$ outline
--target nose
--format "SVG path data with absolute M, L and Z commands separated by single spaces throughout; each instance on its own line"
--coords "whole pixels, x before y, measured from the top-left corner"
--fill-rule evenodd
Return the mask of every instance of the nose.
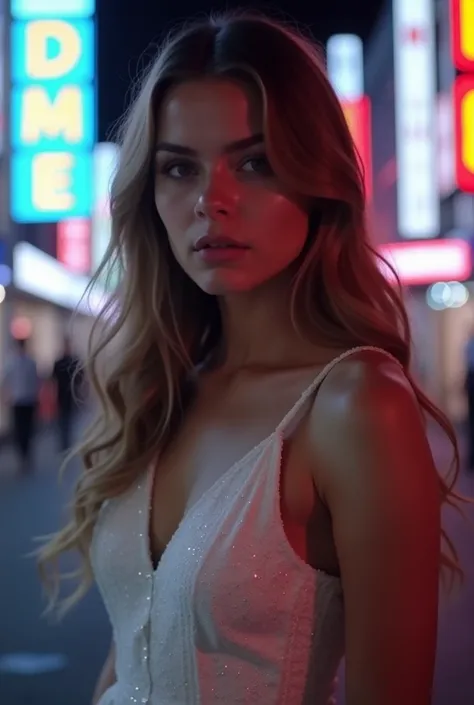
M 201 192 L 195 206 L 195 213 L 198 218 L 213 220 L 219 220 L 231 217 L 234 213 L 239 199 L 237 185 L 226 175 L 220 174 L 219 176 L 215 175 L 208 180 Z

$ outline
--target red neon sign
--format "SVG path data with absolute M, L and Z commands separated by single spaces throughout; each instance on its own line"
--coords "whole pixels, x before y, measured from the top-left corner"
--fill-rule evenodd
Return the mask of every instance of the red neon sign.
M 472 257 L 469 243 L 459 239 L 400 242 L 387 244 L 380 247 L 380 253 L 395 269 L 403 285 L 409 286 L 426 285 L 441 281 L 464 281 L 470 278 L 472 271 Z M 390 280 L 391 273 L 388 269 L 385 273 Z
M 457 77 L 454 84 L 454 103 L 456 182 L 459 189 L 465 192 L 474 193 L 474 74 L 465 74 Z
M 372 193 L 372 140 L 371 117 L 371 103 L 369 98 L 365 95 L 358 99 L 353 101 L 342 100 L 342 108 L 350 131 L 361 160 L 364 172 L 364 180 L 367 200 L 371 201 Z
M 90 220 L 83 218 L 74 218 L 57 223 L 57 259 L 73 272 L 81 274 L 89 274 L 91 266 L 90 237 Z
M 450 7 L 451 37 L 451 46 L 453 62 L 455 66 L 458 70 L 467 72 L 474 71 L 474 4 L 473 0 L 450 0 Z

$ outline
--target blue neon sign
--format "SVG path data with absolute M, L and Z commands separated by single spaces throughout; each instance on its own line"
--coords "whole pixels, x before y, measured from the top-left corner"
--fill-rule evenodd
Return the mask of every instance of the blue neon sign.
M 55 222 L 72 217 L 90 217 L 92 208 L 92 151 L 96 136 L 96 121 L 94 20 L 90 17 L 94 10 L 94 2 L 89 0 L 12 0 L 11 69 L 12 90 L 11 95 L 11 130 L 12 152 L 11 175 L 11 216 L 15 222 Z
M 82 18 L 91 17 L 95 11 L 95 0 L 11 0 L 11 14 L 14 19 L 26 19 L 44 17 L 63 17 Z

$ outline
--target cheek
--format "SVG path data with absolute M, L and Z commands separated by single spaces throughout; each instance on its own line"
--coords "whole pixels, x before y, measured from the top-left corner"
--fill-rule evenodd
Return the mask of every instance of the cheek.
M 308 210 L 305 206 L 285 196 L 279 195 L 274 197 L 266 210 L 266 229 L 268 243 L 281 252 L 297 256 L 305 244 L 308 232 L 308 220 L 309 222 Z
M 170 194 L 162 190 L 159 195 L 155 192 L 155 206 L 158 214 L 168 235 L 171 247 L 175 254 L 179 254 L 181 244 L 184 245 L 185 234 L 188 226 L 189 228 L 187 209 L 183 205 L 183 199 L 174 194 Z

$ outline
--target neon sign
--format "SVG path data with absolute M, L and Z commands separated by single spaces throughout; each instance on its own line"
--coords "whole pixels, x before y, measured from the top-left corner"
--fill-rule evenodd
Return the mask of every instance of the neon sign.
M 396 147 L 397 173 L 397 212 L 398 230 L 401 237 L 409 239 L 430 238 L 440 235 L 440 208 L 438 186 L 436 144 L 436 64 L 435 41 L 435 14 L 434 3 L 430 0 L 392 0 L 394 57 Z
M 11 72 L 12 86 L 11 127 L 12 152 L 11 173 L 11 216 L 15 222 L 54 222 L 73 217 L 90 217 L 92 203 L 92 151 L 95 140 L 95 47 L 93 11 L 94 0 L 73 0 L 67 4 L 60 0 L 12 0 Z
M 364 94 L 362 97 L 352 101 L 341 101 L 341 103 L 346 120 L 363 167 L 366 197 L 369 202 L 372 197 L 372 148 L 371 105 L 370 98 Z
M 330 81 L 340 101 L 349 130 L 361 161 L 364 173 L 365 189 L 367 200 L 372 198 L 372 155 L 371 106 L 370 99 L 364 93 L 363 54 L 363 46 L 362 41 L 358 36 L 350 34 L 339 34 L 330 36 L 327 45 L 327 68 Z
M 454 86 L 454 103 L 456 155 L 456 182 L 460 190 L 470 193 L 474 193 L 474 73 L 461 75 L 456 78 Z
M 88 274 L 91 268 L 90 245 L 90 220 L 85 218 L 72 218 L 59 222 L 56 227 L 57 233 L 57 259 L 71 271 L 81 274 Z
M 430 284 L 434 282 L 455 280 L 462 281 L 469 279 L 472 273 L 472 257 L 469 243 L 463 240 L 455 239 L 401 242 L 387 244 L 380 247 L 380 253 L 395 269 L 402 284 L 406 286 L 412 286 Z M 381 268 L 389 280 L 394 279 L 390 270 L 381 264 Z
M 451 35 L 451 44 L 453 61 L 454 65 L 458 70 L 467 72 L 474 71 L 474 4 L 473 0 L 451 0 L 450 7 Z

